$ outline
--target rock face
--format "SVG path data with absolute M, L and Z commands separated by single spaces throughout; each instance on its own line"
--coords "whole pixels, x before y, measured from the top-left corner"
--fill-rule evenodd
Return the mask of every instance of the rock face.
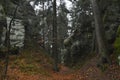
M 24 44 L 23 45 L 24 41 L 24 32 L 25 34 L 24 26 L 20 23 L 22 23 L 21 20 L 17 19 L 15 19 L 13 23 L 12 21 L 12 25 L 10 33 L 10 44 L 13 46 L 17 46 L 22 47 Z M 11 19 L 10 17 L 7 17 L 7 23 L 8 27 Z M 5 38 L 5 33 L 2 34 L 4 34 L 3 38 L 3 42 Z

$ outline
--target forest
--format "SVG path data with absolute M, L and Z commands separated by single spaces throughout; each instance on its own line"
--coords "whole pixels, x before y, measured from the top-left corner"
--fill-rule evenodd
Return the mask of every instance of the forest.
M 0 0 L 0 80 L 120 80 L 120 0 Z

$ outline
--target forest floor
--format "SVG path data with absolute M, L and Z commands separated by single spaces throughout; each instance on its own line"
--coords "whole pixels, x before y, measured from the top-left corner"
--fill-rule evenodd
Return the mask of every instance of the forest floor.
M 117 65 L 113 59 L 112 65 L 109 66 L 104 72 L 99 69 L 96 65 L 98 57 L 96 56 L 95 56 L 90 60 L 87 61 L 81 68 L 77 69 L 72 69 L 67 67 L 63 65 L 59 65 L 60 71 L 58 72 L 54 72 L 53 69 L 52 63 L 52 59 L 49 58 L 48 55 L 44 55 L 40 53 L 36 52 L 37 53 L 31 54 L 34 52 L 25 52 L 25 55 L 23 52 L 21 56 L 20 54 L 19 57 L 14 56 L 10 56 L 10 57 L 9 61 L 10 59 L 8 70 L 8 80 L 120 80 L 120 66 Z

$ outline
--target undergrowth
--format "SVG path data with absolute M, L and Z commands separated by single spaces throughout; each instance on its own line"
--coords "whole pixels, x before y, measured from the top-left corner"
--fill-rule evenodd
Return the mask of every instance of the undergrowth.
M 72 68 L 76 70 L 79 69 L 86 64 L 87 64 L 88 61 L 94 57 L 95 57 L 96 54 L 94 53 L 89 53 L 88 55 L 84 57 L 84 55 L 80 60 L 79 58 L 79 62 L 75 65 L 72 67 Z
M 50 76 L 50 74 L 46 71 L 42 65 L 42 64 L 46 62 L 47 63 L 52 64 L 52 62 L 48 56 L 44 55 L 44 53 L 40 52 L 42 53 L 38 52 L 36 53 L 35 51 L 31 50 L 24 50 L 17 58 L 11 59 L 14 60 L 10 63 L 11 65 L 10 64 L 11 68 L 11 69 L 18 68 L 19 68 L 21 72 L 26 73 L 31 75 L 34 74 L 35 75 L 36 74 L 40 74 L 48 76 Z

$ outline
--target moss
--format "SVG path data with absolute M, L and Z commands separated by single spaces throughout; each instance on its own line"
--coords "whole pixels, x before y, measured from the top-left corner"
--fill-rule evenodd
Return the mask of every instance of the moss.
M 117 37 L 120 37 L 120 24 L 117 31 Z
M 114 42 L 115 54 L 116 60 L 117 58 L 120 54 L 120 25 L 119 25 L 117 33 L 117 36 L 115 42 Z

